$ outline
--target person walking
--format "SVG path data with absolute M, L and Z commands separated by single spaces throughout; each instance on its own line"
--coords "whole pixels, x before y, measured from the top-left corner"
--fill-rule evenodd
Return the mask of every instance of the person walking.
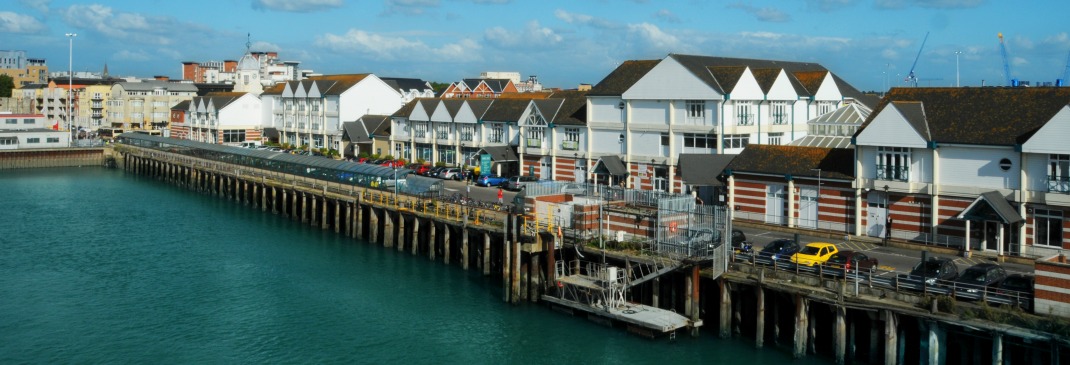
M 501 187 L 499 187 L 498 190 L 497 194 L 498 204 L 502 204 L 503 202 L 503 191 Z

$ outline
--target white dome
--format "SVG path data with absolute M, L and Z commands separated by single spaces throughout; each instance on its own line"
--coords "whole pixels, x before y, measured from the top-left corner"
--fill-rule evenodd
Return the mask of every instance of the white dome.
M 238 65 L 238 70 L 259 70 L 260 66 L 258 60 L 251 55 L 252 54 L 247 53 L 239 60 Z

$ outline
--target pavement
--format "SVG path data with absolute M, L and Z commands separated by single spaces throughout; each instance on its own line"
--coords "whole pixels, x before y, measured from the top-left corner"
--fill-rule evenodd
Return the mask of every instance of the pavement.
M 848 237 L 832 239 L 815 235 L 809 235 L 804 231 L 800 231 L 797 239 L 801 247 L 812 242 L 827 242 L 835 244 L 839 250 L 852 250 L 865 253 L 869 257 L 877 258 L 881 269 L 902 273 L 909 272 L 920 260 L 922 250 L 947 251 L 943 248 L 933 248 L 922 245 L 910 244 L 904 241 L 896 241 L 894 246 L 909 246 L 907 247 L 894 247 L 890 245 L 882 245 L 879 239 Z M 787 230 L 783 227 L 764 227 L 760 224 L 742 223 L 734 223 L 734 228 L 742 230 L 756 252 L 775 239 L 793 239 L 796 233 Z M 955 254 L 929 252 L 928 257 L 942 257 L 953 258 L 960 272 L 971 266 L 981 263 L 998 263 L 1005 268 L 1008 272 L 1033 274 L 1035 268 L 1031 265 L 1010 261 L 999 263 L 996 257 L 976 252 L 968 258 Z
M 496 203 L 498 187 L 481 187 L 465 181 L 443 180 L 443 195 L 446 196 L 458 193 L 479 201 L 492 202 Z M 516 193 L 503 189 L 503 199 L 505 204 L 511 204 L 512 200 Z

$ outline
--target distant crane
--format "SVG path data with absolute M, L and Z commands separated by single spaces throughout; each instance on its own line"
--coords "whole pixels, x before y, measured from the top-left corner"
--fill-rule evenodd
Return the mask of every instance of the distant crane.
M 1014 86 L 1010 74 L 1008 58 L 1006 47 L 1004 41 L 1003 34 L 1000 32 L 998 35 L 999 42 L 1004 76 L 1006 86 Z
M 918 80 L 914 72 L 916 66 L 928 37 L 929 33 L 928 31 L 925 36 L 910 70 L 907 76 L 904 81 L 916 88 L 918 84 Z
M 1064 71 L 1063 77 L 1057 82 L 1058 86 L 1063 86 L 1063 84 L 1069 81 L 1070 81 L 1070 53 L 1068 53 L 1067 62 Z

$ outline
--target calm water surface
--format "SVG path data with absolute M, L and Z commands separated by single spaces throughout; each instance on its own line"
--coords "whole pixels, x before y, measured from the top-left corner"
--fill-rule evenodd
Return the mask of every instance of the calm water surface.
M 0 310 L 0 364 L 35 363 L 453 363 L 477 364 L 674 363 L 769 364 L 793 362 L 784 350 L 755 351 L 751 340 L 720 340 L 706 332 L 705 336 L 652 341 L 554 312 L 540 305 L 504 305 L 498 285 L 476 273 L 335 235 L 246 207 L 119 171 L 99 168 L 0 170 Z M 796 364 L 825 362 L 814 358 Z

